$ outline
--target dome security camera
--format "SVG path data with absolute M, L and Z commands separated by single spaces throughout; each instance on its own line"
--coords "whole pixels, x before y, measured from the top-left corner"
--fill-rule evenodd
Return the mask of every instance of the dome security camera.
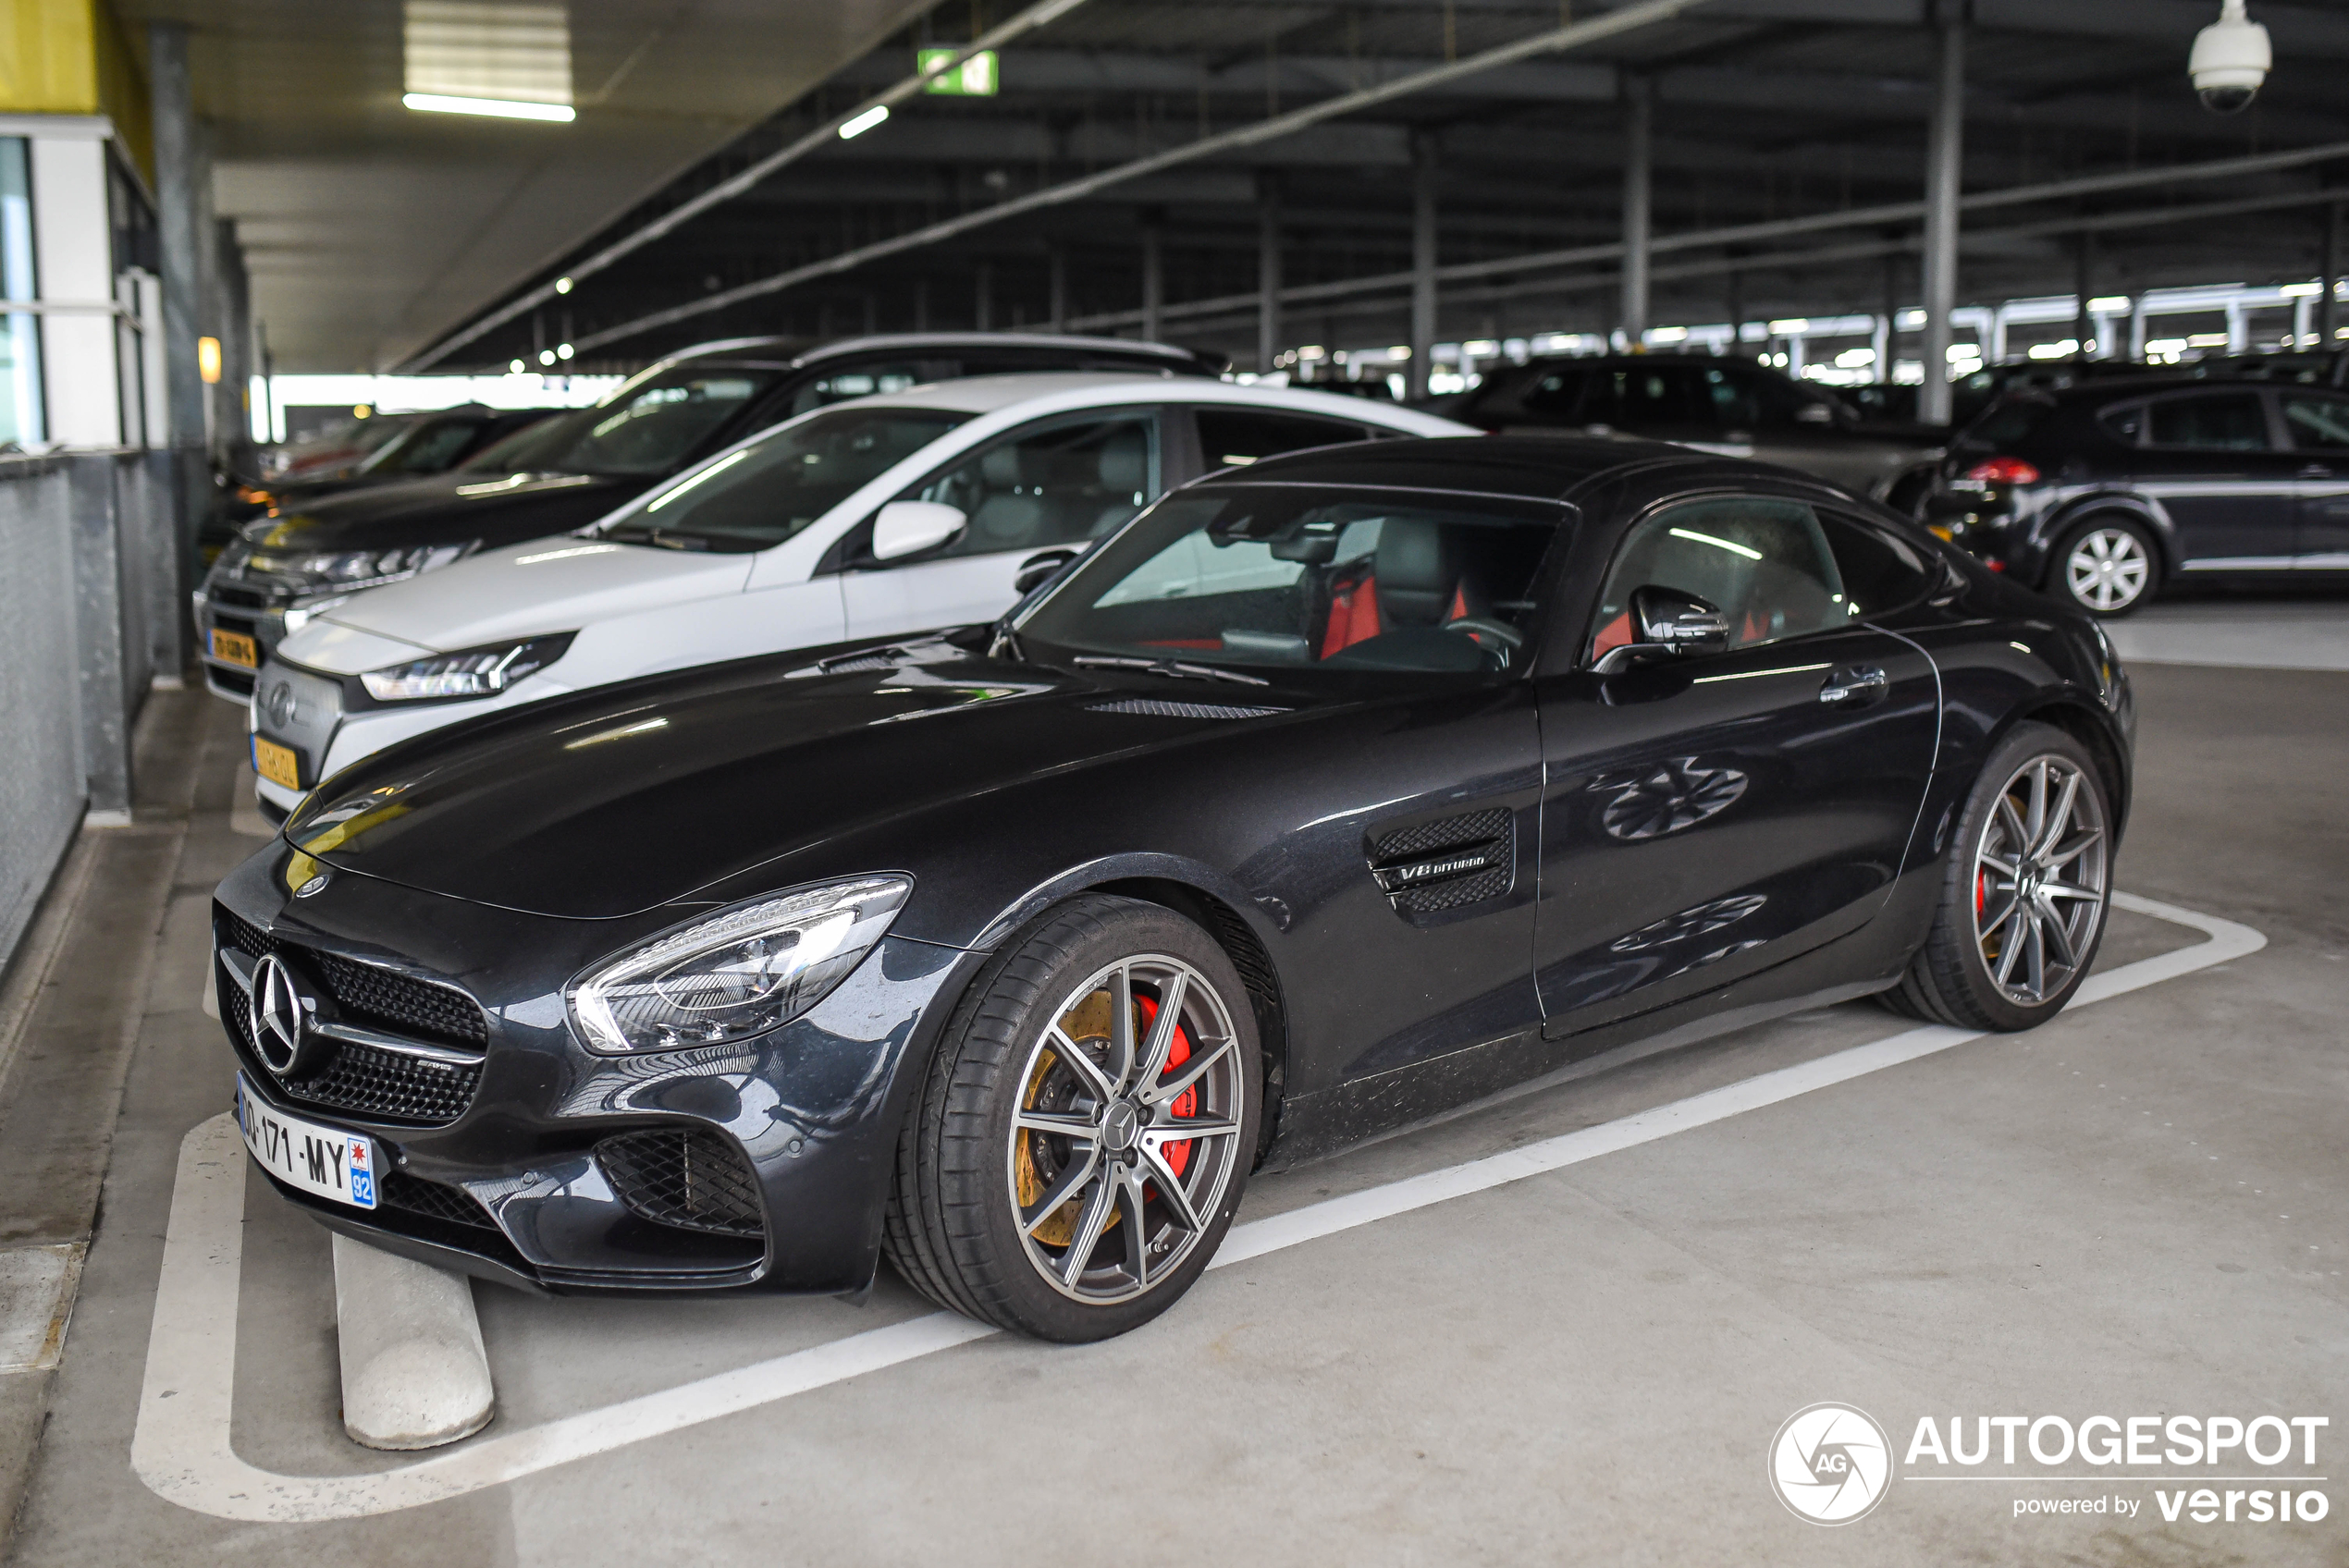
M 2247 18 L 2244 0 L 2222 0 L 2221 18 L 2199 31 L 2189 57 L 2190 80 L 2206 109 L 2223 116 L 2240 113 L 2254 100 L 2273 63 L 2269 38 L 2265 27 Z

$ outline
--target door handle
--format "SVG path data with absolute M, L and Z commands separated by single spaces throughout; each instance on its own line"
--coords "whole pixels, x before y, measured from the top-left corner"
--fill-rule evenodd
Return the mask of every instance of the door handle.
M 1818 701 L 1824 704 L 1841 704 L 1856 699 L 1873 700 L 1883 695 L 1888 688 L 1888 677 L 1881 668 L 1862 666 L 1849 668 L 1832 674 L 1818 694 Z

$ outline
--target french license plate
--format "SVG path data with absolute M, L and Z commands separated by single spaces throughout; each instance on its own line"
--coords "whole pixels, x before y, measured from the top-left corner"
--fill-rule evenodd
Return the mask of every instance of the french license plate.
M 215 628 L 210 634 L 211 652 L 215 658 L 248 668 L 257 668 L 259 661 L 257 643 L 253 637 Z
M 298 754 L 293 749 L 255 735 L 252 739 L 254 770 L 260 777 L 289 790 L 301 790 Z
M 296 1188 L 347 1205 L 371 1210 L 378 1207 L 375 1186 L 376 1151 L 370 1138 L 281 1114 L 253 1096 L 243 1074 L 238 1074 L 234 1113 L 250 1152 L 277 1178 Z

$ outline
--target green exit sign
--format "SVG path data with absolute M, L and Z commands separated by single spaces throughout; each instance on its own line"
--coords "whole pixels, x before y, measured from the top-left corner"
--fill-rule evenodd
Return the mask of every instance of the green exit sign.
M 993 50 L 976 52 L 953 68 L 942 68 L 926 83 L 926 91 L 931 93 L 971 96 L 994 96 L 999 91 L 998 56 Z M 956 48 L 924 48 L 917 51 L 917 70 L 926 76 L 954 57 Z

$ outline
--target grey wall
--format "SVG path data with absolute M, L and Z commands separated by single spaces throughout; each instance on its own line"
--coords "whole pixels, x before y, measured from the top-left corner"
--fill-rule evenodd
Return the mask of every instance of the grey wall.
M 172 537 L 174 455 L 161 451 L 0 459 L 0 968 L 12 956 L 36 904 L 87 812 L 99 823 L 129 821 L 131 727 L 157 672 L 176 677 L 182 667 L 181 619 L 184 571 Z

